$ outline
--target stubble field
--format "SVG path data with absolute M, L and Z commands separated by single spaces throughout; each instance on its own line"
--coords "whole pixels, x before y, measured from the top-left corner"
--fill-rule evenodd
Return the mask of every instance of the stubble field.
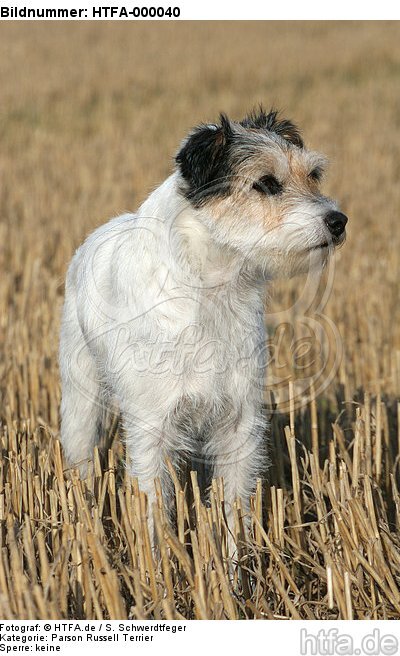
M 400 289 L 400 119 L 399 108 L 400 44 L 398 23 L 27 23 L 0 24 L 0 341 L 0 444 L 0 617 L 5 618 L 282 618 L 400 618 L 400 499 L 399 495 Z M 252 502 L 251 533 L 246 535 L 238 501 L 235 530 L 238 553 L 234 563 L 225 558 L 227 538 L 220 481 L 213 484 L 211 507 L 202 506 L 194 473 L 183 488 L 176 479 L 177 527 L 166 525 L 161 494 L 154 513 L 162 553 L 152 554 L 147 527 L 145 499 L 123 468 L 123 451 L 117 435 L 110 450 L 96 455 L 93 477 L 84 482 L 65 468 L 58 440 L 60 389 L 57 356 L 59 323 L 66 267 L 75 248 L 93 228 L 121 211 L 133 210 L 170 171 L 177 145 L 194 123 L 214 120 L 221 110 L 238 119 L 258 102 L 279 107 L 300 124 L 308 145 L 327 154 L 331 161 L 325 192 L 340 200 L 350 218 L 347 242 L 335 259 L 333 276 L 327 271 L 306 313 L 313 318 L 326 289 L 319 335 L 331 353 L 325 365 L 319 354 L 307 370 L 323 374 L 304 386 L 305 372 L 293 359 L 293 345 L 308 328 L 293 306 L 305 283 L 298 279 L 274 285 L 271 311 L 286 309 L 282 322 L 271 330 L 273 384 L 266 397 L 272 417 L 270 482 L 260 485 Z M 294 335 L 286 330 L 290 316 Z

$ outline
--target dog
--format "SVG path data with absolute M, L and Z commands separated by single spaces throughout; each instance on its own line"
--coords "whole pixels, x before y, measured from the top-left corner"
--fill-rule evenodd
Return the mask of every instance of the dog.
M 167 509 L 173 506 L 173 489 L 166 458 L 178 468 L 182 458 L 204 459 L 215 477 L 223 477 L 225 505 L 228 518 L 232 515 L 232 505 L 239 496 L 246 509 L 258 477 L 264 475 L 268 465 L 267 420 L 263 412 L 265 369 L 265 301 L 268 282 L 279 277 L 288 277 L 324 267 L 334 249 L 344 242 L 347 219 L 336 202 L 321 194 L 320 185 L 327 158 L 306 148 L 297 126 L 274 110 L 267 112 L 261 107 L 237 122 L 222 114 L 216 123 L 199 125 L 186 137 L 177 154 L 175 171 L 144 201 L 136 213 L 118 216 L 93 232 L 76 252 L 68 269 L 60 341 L 60 366 L 62 382 L 61 439 L 67 462 L 85 474 L 100 436 L 104 408 L 115 403 L 120 411 L 129 469 L 152 504 L 155 499 L 154 479 L 159 477 Z

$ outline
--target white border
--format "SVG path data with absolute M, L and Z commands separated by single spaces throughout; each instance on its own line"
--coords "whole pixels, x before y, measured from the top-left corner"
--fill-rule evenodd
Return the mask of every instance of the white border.
M 59 8 L 85 10 L 85 15 L 80 20 L 136 20 L 132 17 L 126 18 L 117 16 L 122 7 L 130 10 L 134 7 L 180 7 L 180 15 L 178 19 L 163 18 L 163 20 L 319 20 L 337 19 L 342 20 L 400 20 L 400 4 L 389 0 L 358 2 L 354 0 L 335 0 L 335 2 L 324 2 L 320 0 L 307 0 L 303 2 L 296 0 L 287 0 L 283 2 L 260 0 L 247 0 L 243 3 L 236 0 L 223 0 L 218 2 L 210 0 L 97 0 L 88 2 L 83 0 L 0 0 L 0 7 L 42 9 L 55 9 Z M 102 16 L 93 16 L 93 8 L 109 8 L 102 12 Z M 1 18 L 2 22 L 9 20 L 28 20 L 23 18 Z M 110 8 L 114 8 L 117 13 L 113 16 Z M 79 20 L 74 18 L 69 17 L 68 20 Z

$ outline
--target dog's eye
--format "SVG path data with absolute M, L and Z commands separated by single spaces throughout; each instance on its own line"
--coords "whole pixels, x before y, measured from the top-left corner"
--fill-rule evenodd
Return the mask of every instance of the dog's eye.
M 253 184 L 253 188 L 259 192 L 265 194 L 272 195 L 276 195 L 281 193 L 283 189 L 282 184 L 272 175 L 266 175 L 261 178 Z
M 309 176 L 313 181 L 320 182 L 322 178 L 323 174 L 323 169 L 320 167 L 315 167 L 309 174 Z

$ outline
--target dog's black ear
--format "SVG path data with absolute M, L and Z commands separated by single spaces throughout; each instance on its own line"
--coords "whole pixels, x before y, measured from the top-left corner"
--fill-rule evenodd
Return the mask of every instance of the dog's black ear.
M 176 157 L 176 162 L 179 167 L 181 174 L 187 185 L 184 191 L 186 197 L 194 203 L 199 205 L 204 200 L 212 195 L 221 195 L 226 194 L 229 181 L 229 160 L 228 156 L 230 143 L 233 135 L 232 125 L 226 115 L 220 114 L 220 124 L 200 125 L 189 135 Z

